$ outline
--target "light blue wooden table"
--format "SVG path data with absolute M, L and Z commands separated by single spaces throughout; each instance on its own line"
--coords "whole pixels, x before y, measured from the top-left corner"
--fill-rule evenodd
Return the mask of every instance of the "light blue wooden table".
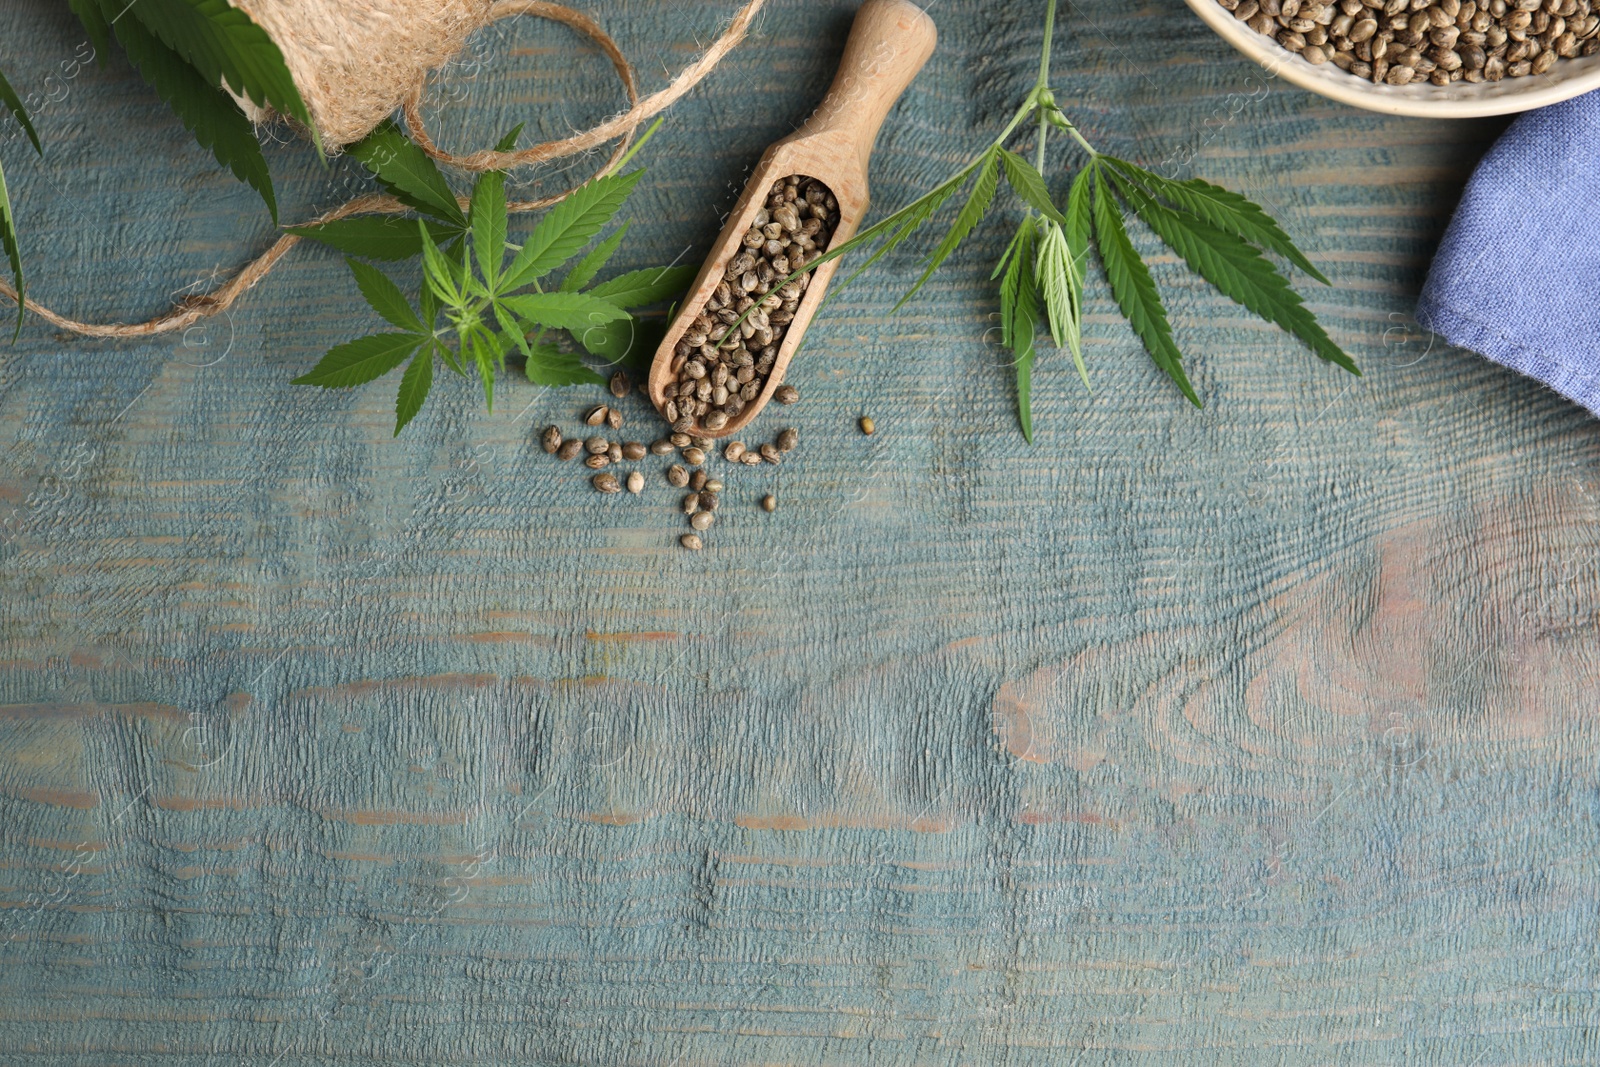
M 705 553 L 677 550 L 673 495 L 653 480 L 643 500 L 601 498 L 541 452 L 534 435 L 598 398 L 510 384 L 492 416 L 468 386 L 447 384 L 402 439 L 389 440 L 391 387 L 324 396 L 287 384 L 329 346 L 372 328 L 337 257 L 304 248 L 226 316 L 187 336 L 105 345 L 31 326 L 0 357 L 0 1057 L 3 1065 L 594 1064 L 1484 1065 L 1594 1063 L 1600 1054 L 1598 434 L 1591 418 L 1540 388 L 1418 333 L 1408 316 L 1430 254 L 1472 164 L 1503 124 L 1382 119 L 1262 79 L 1175 1 L 1068 0 L 1057 60 L 1061 100 L 1093 140 L 1122 155 L 1222 181 L 1267 203 L 1337 284 L 1309 299 L 1368 374 L 1342 376 L 1162 259 L 1157 269 L 1206 411 L 1191 411 L 1153 369 L 1095 281 L 1086 333 L 1093 394 L 1052 354 L 1038 370 L 1035 447 L 1014 432 L 1008 371 L 985 340 L 998 224 L 898 317 L 887 311 L 919 266 L 910 249 L 840 296 L 791 373 L 806 399 L 784 415 L 805 441 L 790 463 L 740 480 Z M 121 63 L 80 73 L 37 116 L 48 157 L 0 144 L 21 216 L 36 296 L 82 318 L 144 318 L 271 240 L 260 202 L 217 170 Z M 759 149 L 802 118 L 829 78 L 853 5 L 785 0 L 647 149 L 629 265 L 700 253 Z M 1021 0 L 936 3 L 942 47 L 888 123 L 874 165 L 877 203 L 899 205 L 984 139 L 1033 76 L 1039 5 Z M 483 145 L 522 118 L 545 137 L 590 124 L 619 103 L 604 62 L 554 26 L 511 26 L 435 92 L 442 137 L 456 147 Z M 655 85 L 713 34 L 727 7 L 632 0 L 592 8 Z M 0 7 L 0 61 L 25 92 L 37 89 L 83 38 L 57 0 L 18 0 Z M 287 218 L 305 217 L 362 187 L 359 169 L 287 143 L 270 152 Z

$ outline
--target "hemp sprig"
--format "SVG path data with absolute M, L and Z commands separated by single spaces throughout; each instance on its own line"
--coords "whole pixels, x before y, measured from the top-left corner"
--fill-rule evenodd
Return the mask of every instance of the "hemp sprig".
M 562 331 L 585 351 L 607 363 L 636 362 L 654 348 L 655 331 L 630 312 L 680 296 L 693 277 L 693 266 L 634 270 L 590 286 L 620 245 L 628 226 L 620 226 L 568 269 L 555 290 L 546 289 L 540 281 L 571 259 L 614 218 L 645 171 L 608 175 L 585 184 L 549 211 L 520 246 L 509 242 L 505 174 L 489 170 L 477 179 L 465 213 L 434 162 L 390 122 L 351 150 L 387 190 L 422 216 L 414 219 L 356 217 L 288 230 L 345 251 L 359 289 L 374 311 L 399 331 L 371 334 L 333 348 L 297 384 L 343 389 L 371 382 L 408 362 L 396 399 L 396 436 L 415 417 L 432 387 L 436 360 L 460 376 L 477 375 L 491 412 L 496 378 L 507 371 L 507 358 L 520 353 L 527 378 L 538 385 L 559 386 L 606 382 L 574 351 L 564 350 L 547 337 Z M 353 256 L 385 261 L 421 257 L 423 278 L 416 307 L 385 273 Z M 498 151 L 513 150 L 520 126 L 498 144 Z M 654 131 L 654 126 L 618 165 L 620 171 Z
M 998 283 L 1000 342 L 1014 357 L 1019 422 L 1026 440 L 1033 441 L 1032 380 L 1039 327 L 1046 324 L 1056 349 L 1066 348 L 1086 388 L 1089 380 L 1082 350 L 1083 286 L 1091 243 L 1096 248 L 1115 302 L 1154 361 L 1195 407 L 1202 403 L 1186 376 L 1162 300 L 1150 271 L 1128 236 L 1124 205 L 1202 277 L 1250 311 L 1296 336 L 1321 358 L 1359 376 L 1358 366 L 1329 336 L 1265 253 L 1275 253 L 1323 284 L 1330 284 L 1259 205 L 1236 193 L 1196 178 L 1175 180 L 1094 149 L 1060 109 L 1048 81 L 1057 0 L 1048 0 L 1037 81 L 1011 119 L 983 150 L 925 194 L 775 283 L 774 288 L 843 255 L 877 244 L 876 250 L 839 285 L 847 284 L 922 228 L 970 182 L 970 192 L 917 279 L 893 308 L 901 309 L 971 234 L 995 204 L 1001 176 L 1021 200 L 1025 213 L 990 279 Z M 1051 129 L 1067 132 L 1088 158 L 1072 180 L 1063 204 L 1052 199 L 1045 176 L 1047 138 Z M 1005 146 L 1029 120 L 1037 124 L 1033 163 Z
M 0 168 L 0 244 L 5 250 L 17 295 L 17 320 L 13 341 L 19 336 L 26 310 L 26 284 L 14 214 L 5 180 L 3 168 Z M 42 148 L 39 138 L 23 102 L 0 71 L 0 100 L 22 128 L 36 152 L 42 156 Z

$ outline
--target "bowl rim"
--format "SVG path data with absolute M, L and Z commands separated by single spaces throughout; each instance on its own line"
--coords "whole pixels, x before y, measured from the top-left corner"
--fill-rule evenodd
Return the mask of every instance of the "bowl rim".
M 1553 79 L 1549 73 L 1516 79 L 1531 84 L 1508 87 L 1505 81 L 1492 83 L 1496 91 L 1466 94 L 1453 98 L 1426 97 L 1407 92 L 1407 87 L 1379 86 L 1347 74 L 1338 80 L 1236 19 L 1215 0 L 1185 0 L 1189 7 L 1210 27 L 1237 50 L 1264 68 L 1269 74 L 1336 101 L 1371 111 L 1394 115 L 1429 118 L 1470 118 L 1511 114 L 1555 104 L 1600 87 L 1600 56 L 1582 58 L 1594 60 L 1581 70 Z

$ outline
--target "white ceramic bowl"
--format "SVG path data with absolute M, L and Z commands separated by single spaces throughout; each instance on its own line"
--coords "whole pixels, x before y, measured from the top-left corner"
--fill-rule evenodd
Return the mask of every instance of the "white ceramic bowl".
M 1185 0 L 1201 19 L 1233 46 L 1273 75 L 1339 102 L 1376 112 L 1431 118 L 1464 118 L 1514 113 L 1552 104 L 1600 87 L 1600 55 L 1558 60 L 1546 74 L 1479 83 L 1457 82 L 1441 87 L 1426 83 L 1402 86 L 1376 85 L 1345 72 L 1330 63 L 1315 66 L 1242 23 L 1215 0 Z

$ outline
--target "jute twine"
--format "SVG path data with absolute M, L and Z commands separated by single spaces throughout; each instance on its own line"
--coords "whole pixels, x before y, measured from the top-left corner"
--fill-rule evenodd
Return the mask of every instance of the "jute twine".
M 420 107 L 426 72 L 416 80 L 402 101 L 410 135 L 422 149 L 439 162 L 469 172 L 512 169 L 569 157 L 617 141 L 606 163 L 587 181 L 555 196 L 509 203 L 508 212 L 519 213 L 545 208 L 565 198 L 584 184 L 612 172 L 625 154 L 639 126 L 671 106 L 699 84 L 744 37 L 767 0 L 746 0 L 711 47 L 660 91 L 641 98 L 632 66 L 614 41 L 589 15 L 547 0 L 494 0 L 477 26 L 524 15 L 553 20 L 588 36 L 604 51 L 616 69 L 630 103 L 629 109 L 582 133 L 510 152 L 480 151 L 459 157 L 439 149 L 428 135 Z M 139 324 L 102 324 L 81 322 L 58 313 L 28 297 L 27 308 L 56 327 L 85 336 L 108 338 L 140 337 L 186 329 L 201 319 L 223 312 L 268 274 L 301 239 L 284 233 L 269 249 L 212 292 L 187 297 L 167 312 Z M 314 225 L 363 214 L 402 214 L 411 210 L 395 198 L 381 193 L 357 197 L 299 226 Z M 16 289 L 0 277 L 0 293 L 16 302 Z M 463 196 L 459 201 L 465 210 L 469 201 Z

